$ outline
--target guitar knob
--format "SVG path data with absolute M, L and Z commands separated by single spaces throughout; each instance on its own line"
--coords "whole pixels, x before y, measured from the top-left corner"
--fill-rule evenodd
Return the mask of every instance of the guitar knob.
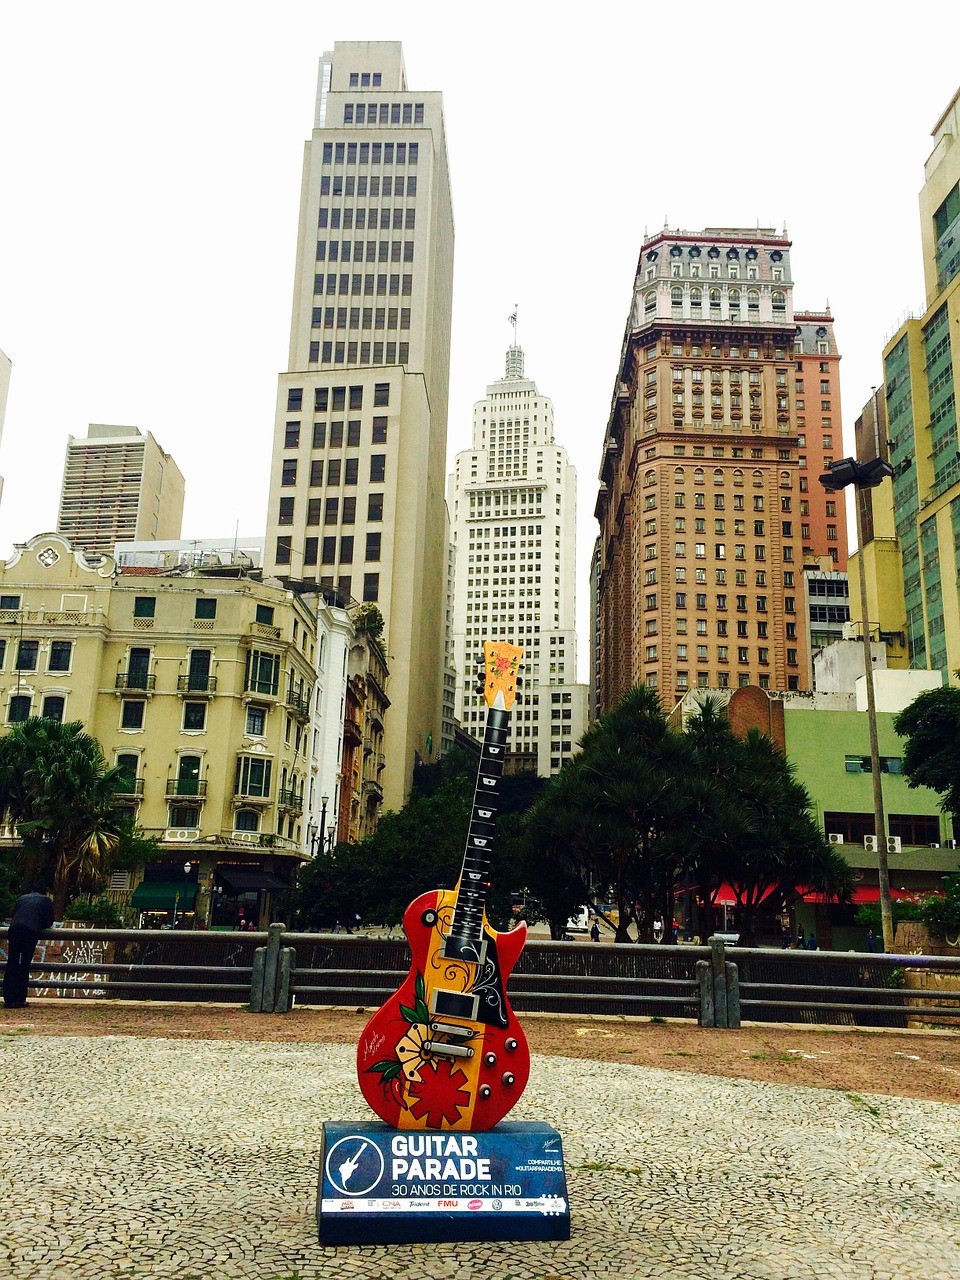
M 484 1100 L 490 1097 L 492 1092 L 490 1085 L 482 1085 L 478 1091 L 479 1097 Z
M 518 1044 L 517 1040 L 513 1038 L 510 1038 L 505 1041 L 504 1048 L 509 1052 L 513 1052 L 518 1048 Z
M 496 1054 L 492 1052 L 489 1052 L 484 1055 L 484 1061 L 487 1066 L 493 1066 L 497 1063 L 497 1058 Z
M 511 1072 L 506 1072 L 502 1075 L 501 1080 L 504 1085 L 509 1087 L 515 1083 L 515 1075 Z

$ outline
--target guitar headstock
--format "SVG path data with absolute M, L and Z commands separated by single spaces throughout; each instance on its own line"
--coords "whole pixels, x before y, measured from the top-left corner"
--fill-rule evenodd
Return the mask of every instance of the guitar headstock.
M 485 641 L 483 647 L 485 675 L 483 694 L 487 706 L 509 711 L 515 702 L 520 664 L 523 656 L 523 649 L 504 642 Z

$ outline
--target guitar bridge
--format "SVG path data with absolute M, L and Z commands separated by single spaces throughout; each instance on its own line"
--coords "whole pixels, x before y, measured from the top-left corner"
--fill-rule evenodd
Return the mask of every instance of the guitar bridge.
M 467 1046 L 457 1045 L 444 1042 L 427 1040 L 423 1042 L 422 1047 L 424 1052 L 440 1057 L 463 1058 L 469 1059 L 473 1057 L 475 1051 Z

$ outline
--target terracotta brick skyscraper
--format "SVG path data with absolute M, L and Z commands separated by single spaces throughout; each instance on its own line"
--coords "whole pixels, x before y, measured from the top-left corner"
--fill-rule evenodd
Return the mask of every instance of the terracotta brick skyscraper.
M 766 229 L 708 228 L 697 234 L 664 230 L 643 243 L 605 439 L 597 513 L 601 528 L 599 585 L 600 711 L 610 708 L 636 683 L 656 689 L 668 709 L 692 687 L 792 689 L 806 688 L 808 667 L 804 624 L 800 503 L 814 482 L 799 464 L 795 401 L 795 339 L 789 238 Z

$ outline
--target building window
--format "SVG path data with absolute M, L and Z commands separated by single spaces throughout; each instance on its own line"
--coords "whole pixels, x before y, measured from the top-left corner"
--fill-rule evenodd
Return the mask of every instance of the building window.
M 288 388 L 287 412 L 300 412 L 302 408 L 302 399 L 303 393 L 302 388 Z
M 183 730 L 188 731 L 201 731 L 205 729 L 206 703 L 202 702 L 185 702 L 184 707 Z
M 364 573 L 363 590 L 363 601 L 377 601 L 379 597 L 379 573 Z
M 293 523 L 295 498 L 290 497 L 282 497 L 279 501 L 279 506 L 278 523 L 281 525 L 288 525 Z
M 278 537 L 276 543 L 275 560 L 278 565 L 291 564 L 292 543 L 292 539 L 290 535 Z
M 371 483 L 385 482 L 385 455 L 379 454 L 371 455 L 370 464 L 370 471 L 369 478 Z
M 39 640 L 20 640 L 18 644 L 17 657 L 15 669 L 19 671 L 33 671 L 37 670 L 39 648 Z
M 48 671 L 69 671 L 71 663 L 72 651 L 72 642 L 59 640 L 51 641 L 48 665 Z
M 259 815 L 253 810 L 241 809 L 236 812 L 234 823 L 234 829 L 239 831 L 252 832 L 258 831 L 259 827 Z
M 264 736 L 268 708 L 260 705 L 252 704 L 247 707 L 245 733 L 249 736 Z
M 389 405 L 390 388 L 390 383 L 376 383 L 374 389 L 374 407 L 381 407 Z
M 381 556 L 381 532 L 368 532 L 366 536 L 366 548 L 365 559 L 368 561 L 379 561 Z
M 278 690 L 281 659 L 279 655 L 263 651 L 253 650 L 247 654 L 246 667 L 245 689 L 276 696 Z
M 297 478 L 298 463 L 296 459 L 284 459 L 282 465 L 281 484 L 284 486 L 292 486 L 296 484 Z
M 143 729 L 146 701 L 125 699 L 121 705 L 121 728 L 128 729 Z
M 248 756 L 239 756 L 237 762 L 235 794 L 263 797 L 269 796 L 271 775 L 272 761 Z
M 152 596 L 137 596 L 134 601 L 133 616 L 141 618 L 154 618 L 156 610 L 156 598 Z
M 31 697 L 23 695 L 14 695 L 10 700 L 8 715 L 8 722 L 11 724 L 21 723 L 29 718 L 31 711 Z

